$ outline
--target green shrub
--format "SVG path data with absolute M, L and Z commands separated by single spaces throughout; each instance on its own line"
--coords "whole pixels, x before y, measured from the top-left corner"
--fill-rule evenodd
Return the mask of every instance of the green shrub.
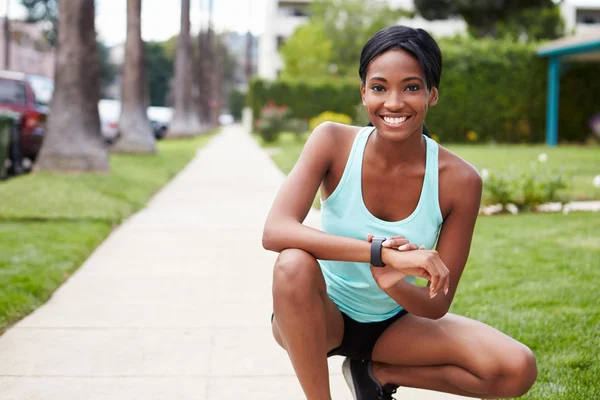
M 344 114 L 354 118 L 356 105 L 361 101 L 359 86 L 357 82 L 338 81 L 334 82 L 318 82 L 314 81 L 308 82 L 282 81 L 271 82 L 258 79 L 252 80 L 249 96 L 249 104 L 253 111 L 254 119 L 260 118 L 262 108 L 271 101 L 277 104 L 283 104 L 289 107 L 289 117 L 308 120 L 326 111 Z
M 546 155 L 541 153 L 538 161 L 531 164 L 531 168 L 526 170 L 518 171 L 513 170 L 496 172 L 482 171 L 482 175 L 484 180 L 484 191 L 486 191 L 489 199 L 493 203 L 501 204 L 505 210 L 509 204 L 513 204 L 519 210 L 532 210 L 537 206 L 545 203 L 562 200 L 556 195 L 559 190 L 567 188 L 567 180 L 563 172 L 557 169 L 550 169 L 544 164 Z
M 286 120 L 288 113 L 288 108 L 285 106 L 279 106 L 273 103 L 269 103 L 262 109 L 260 118 L 256 122 L 256 130 L 264 141 L 268 143 L 275 142 L 278 138 L 279 134 L 285 129 Z
M 328 121 L 344 124 L 352 124 L 352 118 L 347 115 L 333 112 L 329 111 L 326 111 L 311 119 L 310 119 L 309 123 L 309 127 L 312 132 L 318 125 Z
M 234 118 L 237 121 L 241 120 L 242 116 L 242 112 L 245 104 L 246 98 L 246 94 L 236 89 L 232 89 L 229 95 L 229 109 L 231 114 Z

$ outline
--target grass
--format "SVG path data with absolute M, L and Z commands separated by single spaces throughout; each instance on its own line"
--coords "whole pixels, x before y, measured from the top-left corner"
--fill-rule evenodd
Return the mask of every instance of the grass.
M 189 139 L 169 140 L 158 142 L 159 155 L 110 155 L 111 174 L 95 174 L 65 175 L 45 173 L 29 174 L 0 183 L 0 283 L 0 333 L 45 302 L 59 285 L 67 279 L 122 220 L 143 207 L 149 199 L 154 194 L 190 161 L 198 149 L 206 144 L 214 135 L 207 135 Z
M 480 172 L 484 167 L 491 172 L 509 169 L 519 170 L 530 167 L 531 163 L 536 161 L 539 154 L 546 153 L 548 158 L 546 164 L 550 168 L 559 168 L 563 170 L 569 184 L 567 189 L 559 193 L 560 197 L 565 197 L 571 200 L 600 200 L 600 188 L 593 186 L 593 178 L 600 173 L 600 147 L 562 146 L 552 148 L 542 145 L 443 145 L 475 166 Z M 293 167 L 303 148 L 307 135 L 299 136 L 289 133 L 283 133 L 277 142 L 268 144 L 264 143 L 257 137 L 258 141 L 271 152 L 271 156 L 280 169 L 287 174 Z M 488 202 L 484 195 L 483 203 Z M 318 207 L 317 200 L 314 205 Z
M 502 331 L 529 346 L 537 356 L 539 373 L 538 380 L 524 399 L 531 400 L 575 400 L 600 399 L 600 293 L 597 287 L 600 277 L 600 213 L 570 213 L 569 215 L 557 214 L 536 214 L 504 215 L 479 218 L 468 263 L 460 283 L 451 311 L 482 321 Z M 458 146 L 447 146 L 478 167 L 492 169 L 510 165 L 525 167 L 542 152 L 547 153 L 549 167 L 564 164 L 574 172 L 575 182 L 569 193 L 570 198 L 600 199 L 600 192 L 592 187 L 591 181 L 600 158 L 600 148 L 562 147 L 551 149 L 541 146 Z M 264 146 L 272 149 L 272 158 L 286 174 L 291 170 L 303 146 L 303 142 L 286 133 L 277 143 Z
M 566 216 L 562 214 L 539 214 L 507 215 L 479 218 L 468 263 L 462 278 L 451 311 L 488 323 L 529 346 L 538 357 L 539 379 L 524 399 L 600 399 L 600 358 L 599 354 L 600 334 L 600 295 L 596 286 L 600 279 L 600 215 L 596 213 L 572 213 Z

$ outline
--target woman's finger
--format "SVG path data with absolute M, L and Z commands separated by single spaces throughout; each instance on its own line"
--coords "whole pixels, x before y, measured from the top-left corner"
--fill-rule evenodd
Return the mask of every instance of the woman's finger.
M 409 243 L 399 246 L 398 249 L 400 251 L 406 251 L 417 250 L 418 248 L 419 247 L 415 244 Z
M 403 238 L 397 238 L 395 239 L 388 239 L 382 243 L 382 246 L 390 248 L 397 248 L 405 244 L 408 244 L 409 242 L 407 239 Z

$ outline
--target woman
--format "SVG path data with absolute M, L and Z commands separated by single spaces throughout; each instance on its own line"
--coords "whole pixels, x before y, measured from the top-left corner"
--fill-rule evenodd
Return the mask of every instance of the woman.
M 360 61 L 361 95 L 372 125 L 364 128 L 331 123 L 322 124 L 312 133 L 297 163 L 280 190 L 265 224 L 262 246 L 280 254 L 273 269 L 273 334 L 278 343 L 286 349 L 307 398 L 311 400 L 330 399 L 327 356 L 344 355 L 343 373 L 356 400 L 390 399 L 398 386 L 414 387 L 480 398 L 518 397 L 527 392 L 537 377 L 535 357 L 525 345 L 480 322 L 448 313 L 469 253 L 472 236 L 480 204 L 482 181 L 475 168 L 425 135 L 423 123 L 429 108 L 437 103 L 442 64 L 440 48 L 426 31 L 394 25 L 375 34 L 363 48 Z M 320 185 L 322 198 L 322 232 L 302 225 Z M 412 285 L 415 275 L 429 280 L 427 287 Z

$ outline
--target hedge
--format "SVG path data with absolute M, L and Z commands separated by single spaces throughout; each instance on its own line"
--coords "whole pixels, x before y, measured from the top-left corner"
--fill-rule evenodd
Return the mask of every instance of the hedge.
M 535 53 L 540 44 L 525 44 L 503 41 L 464 39 L 440 40 L 443 57 L 443 69 L 440 88 L 440 101 L 429 112 L 426 123 L 431 133 L 436 135 L 444 142 L 465 142 L 468 132 L 474 131 L 480 141 L 517 142 L 544 142 L 545 136 L 547 74 L 547 59 L 538 57 Z M 304 82 L 279 81 L 271 82 L 255 79 L 252 83 L 248 101 L 253 110 L 254 117 L 259 119 L 261 110 L 269 101 L 288 106 L 291 116 L 307 120 L 325 111 L 331 111 L 348 115 L 354 118 L 360 101 L 359 82 L 357 77 L 352 81 Z M 592 99 L 600 98 L 600 77 L 598 73 L 598 63 L 570 63 L 563 61 L 560 97 L 559 137 L 561 141 L 583 142 L 591 132 L 587 122 L 593 115 L 600 112 L 600 108 Z

